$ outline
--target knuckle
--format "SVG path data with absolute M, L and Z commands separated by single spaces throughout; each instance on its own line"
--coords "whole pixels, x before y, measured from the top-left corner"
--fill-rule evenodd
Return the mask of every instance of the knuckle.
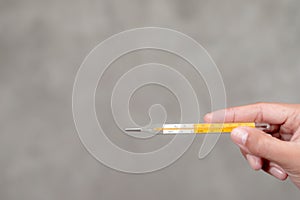
M 262 156 L 262 155 L 267 157 L 268 155 L 268 142 L 264 139 L 260 138 L 262 139 L 257 138 L 249 137 L 247 142 L 246 145 L 250 152 L 256 155 Z
M 267 102 L 256 102 L 255 105 L 260 106 L 264 106 L 268 104 Z

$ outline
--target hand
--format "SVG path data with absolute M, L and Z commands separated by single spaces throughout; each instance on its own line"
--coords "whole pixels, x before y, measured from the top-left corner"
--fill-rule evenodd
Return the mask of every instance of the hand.
M 231 136 L 232 140 L 240 147 L 241 152 L 248 161 L 251 167 L 255 170 L 259 170 L 261 169 L 279 179 L 284 180 L 289 176 L 295 185 L 300 189 L 300 105 L 267 103 L 259 103 L 256 104 L 226 109 L 207 114 L 203 119 L 207 122 L 265 122 L 273 125 L 273 131 L 268 134 L 256 128 L 242 127 L 237 128 L 232 131 Z

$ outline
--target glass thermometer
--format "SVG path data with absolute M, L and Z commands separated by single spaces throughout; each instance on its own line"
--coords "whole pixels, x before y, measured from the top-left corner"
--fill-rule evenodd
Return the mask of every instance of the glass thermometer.
M 163 124 L 162 126 L 158 126 L 142 128 L 126 128 L 125 131 L 130 132 L 145 132 L 159 134 L 197 134 L 218 133 L 229 133 L 234 129 L 238 127 L 248 127 L 257 128 L 261 130 L 266 132 L 270 132 L 272 130 L 272 126 L 270 124 L 266 123 L 244 122 L 240 122 L 242 123 L 211 123 L 189 124 Z

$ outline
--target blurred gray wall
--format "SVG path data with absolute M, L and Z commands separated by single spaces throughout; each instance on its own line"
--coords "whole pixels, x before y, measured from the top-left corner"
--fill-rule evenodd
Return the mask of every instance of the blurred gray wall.
M 108 168 L 99 163 L 85 150 L 78 137 L 73 123 L 71 105 L 72 87 L 77 70 L 87 53 L 96 45 L 111 35 L 130 28 L 149 26 L 156 26 L 170 28 L 180 31 L 194 38 L 206 48 L 218 66 L 222 74 L 226 89 L 228 107 L 261 101 L 271 101 L 293 103 L 300 103 L 299 87 L 300 83 L 300 2 L 296 0 L 281 0 L 250 1 L 228 0 L 224 1 L 210 0 L 185 0 L 119 1 L 115 0 L 87 1 L 55 0 L 51 1 L 17 0 L 0 0 L 0 163 L 0 199 L 50 199 L 104 199 L 145 199 L 247 199 L 299 199 L 299 192 L 289 181 L 281 182 L 261 172 L 253 172 L 227 136 L 222 136 L 212 153 L 204 160 L 197 160 L 198 149 L 203 138 L 198 137 L 190 149 L 176 163 L 165 169 L 152 173 L 141 175 L 124 174 Z M 114 123 L 102 115 L 100 119 L 106 120 L 110 127 Z M 137 59 L 148 59 L 146 55 L 135 55 Z M 170 114 L 170 119 L 177 119 L 178 115 L 174 112 Z M 136 108 L 131 111 L 136 114 L 144 112 Z M 97 108 L 100 113 L 103 105 L 99 104 Z M 136 60 L 133 58 L 126 61 L 127 64 Z M 201 116 L 210 110 L 204 108 Z M 112 140 L 119 140 L 116 134 Z

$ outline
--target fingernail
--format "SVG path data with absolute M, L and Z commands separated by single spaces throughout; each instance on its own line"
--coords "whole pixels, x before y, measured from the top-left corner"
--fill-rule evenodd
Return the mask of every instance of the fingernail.
M 208 113 L 204 116 L 204 120 L 207 122 L 210 122 L 212 118 L 212 113 Z
M 252 169 L 257 170 L 261 169 L 260 158 L 256 156 L 249 154 L 247 154 L 246 157 L 248 161 L 248 162 L 250 165 Z
M 242 145 L 245 145 L 248 135 L 248 134 L 245 130 L 240 128 L 237 128 L 233 130 L 231 134 L 232 138 L 233 139 L 235 143 Z
M 207 113 L 204 118 L 205 121 L 210 122 L 224 122 L 224 121 L 226 117 L 226 110 L 217 110 L 219 111 L 210 112 L 212 113 Z
M 286 173 L 279 169 L 275 167 L 271 167 L 269 171 L 273 176 L 281 180 L 284 180 L 286 177 L 287 176 Z

